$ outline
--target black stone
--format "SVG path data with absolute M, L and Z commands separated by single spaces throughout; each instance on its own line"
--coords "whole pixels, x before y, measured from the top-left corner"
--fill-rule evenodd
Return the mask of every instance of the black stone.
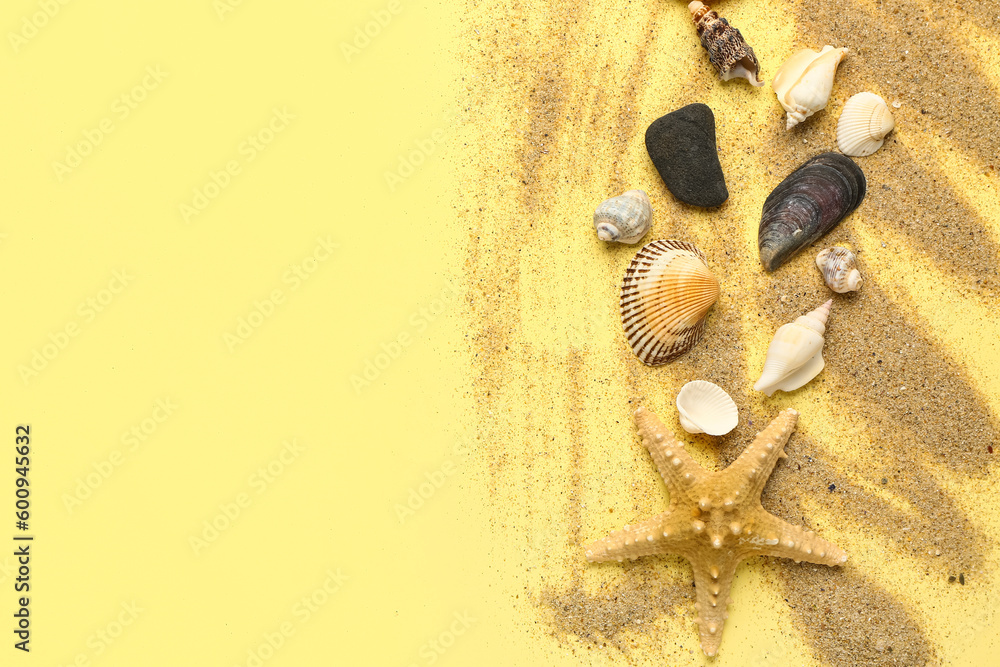
M 646 131 L 645 142 L 650 158 L 670 192 L 682 202 L 700 207 L 713 207 L 721 205 L 729 197 L 718 156 L 716 141 L 714 115 L 706 104 L 697 103 L 688 105 L 655 120 Z

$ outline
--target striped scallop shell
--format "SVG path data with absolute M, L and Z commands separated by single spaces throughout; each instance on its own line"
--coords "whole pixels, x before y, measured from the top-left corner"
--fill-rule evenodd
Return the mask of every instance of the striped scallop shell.
M 869 92 L 862 92 L 851 97 L 846 103 L 838 121 L 837 134 L 838 147 L 846 155 L 857 157 L 869 156 L 878 150 L 883 144 L 884 138 L 894 127 L 894 119 L 887 105 L 881 97 Z
M 639 250 L 626 271 L 621 288 L 620 307 L 623 326 L 630 345 L 640 360 L 647 365 L 660 365 L 672 361 L 690 350 L 699 340 L 703 332 L 706 315 L 719 296 L 720 290 L 718 281 L 708 268 L 704 254 L 692 244 L 672 239 L 665 239 L 649 243 Z

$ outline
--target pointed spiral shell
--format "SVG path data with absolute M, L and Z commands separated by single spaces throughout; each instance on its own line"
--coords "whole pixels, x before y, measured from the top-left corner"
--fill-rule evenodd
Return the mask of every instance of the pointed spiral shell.
M 831 247 L 823 250 L 817 255 L 816 263 L 828 287 L 836 293 L 843 293 L 860 290 L 863 283 L 862 277 L 856 266 L 856 257 L 849 249 L 841 247 Z
M 761 377 L 754 386 L 755 390 L 764 392 L 768 397 L 778 390 L 789 392 L 799 388 L 818 375 L 825 365 L 822 355 L 825 327 L 832 305 L 832 299 L 816 309 L 779 328 L 775 334 L 767 352 Z
M 792 55 L 776 72 L 772 85 L 779 101 L 787 113 L 786 129 L 790 129 L 810 116 L 825 108 L 831 94 L 834 77 L 839 64 L 847 54 L 848 48 L 835 48 L 827 44 L 820 52 L 809 49 L 801 50 Z

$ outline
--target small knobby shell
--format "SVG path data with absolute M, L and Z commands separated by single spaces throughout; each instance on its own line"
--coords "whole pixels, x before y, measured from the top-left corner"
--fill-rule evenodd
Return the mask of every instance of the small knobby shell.
M 820 52 L 809 49 L 803 49 L 792 55 L 779 69 L 775 75 L 772 86 L 780 103 L 787 113 L 786 129 L 790 129 L 810 116 L 825 108 L 830 96 L 837 67 L 848 51 L 848 48 L 835 48 L 827 44 Z
M 778 329 L 767 351 L 762 375 L 754 386 L 755 390 L 764 392 L 768 397 L 778 390 L 789 392 L 799 388 L 818 375 L 825 365 L 822 355 L 825 327 L 832 305 L 832 298 L 815 310 Z
M 870 156 L 882 146 L 886 135 L 893 130 L 895 125 L 893 117 L 883 98 L 870 92 L 861 92 L 848 99 L 841 114 L 837 129 L 837 145 L 844 154 L 856 157 Z
M 693 348 L 702 335 L 708 311 L 719 297 L 720 289 L 719 282 L 711 272 L 702 251 L 690 243 L 671 239 L 664 239 L 648 243 L 640 249 L 627 269 L 621 286 L 620 309 L 623 327 L 631 348 L 641 361 L 648 365 L 660 365 L 670 362 Z
M 716 436 L 721 436 L 733 430 L 738 425 L 738 412 L 736 404 L 723 389 L 711 382 L 699 380 L 686 383 L 679 393 L 676 400 L 681 425 L 688 433 L 705 433 Z
M 863 283 L 862 277 L 856 266 L 856 257 L 849 249 L 841 247 L 830 247 L 821 251 L 816 258 L 816 263 L 828 287 L 836 293 L 843 293 L 860 290 Z
M 738 29 L 730 25 L 725 18 L 720 18 L 716 12 L 698 0 L 694 0 L 688 6 L 704 48 L 708 51 L 711 63 L 715 66 L 724 81 L 741 77 L 747 79 L 753 86 L 762 86 L 763 82 L 759 80 L 759 63 L 752 49 L 746 42 Z
M 635 244 L 649 231 L 653 211 L 650 201 L 645 191 L 633 189 L 623 194 L 606 200 L 599 205 L 595 211 L 593 220 L 598 237 L 601 241 Z

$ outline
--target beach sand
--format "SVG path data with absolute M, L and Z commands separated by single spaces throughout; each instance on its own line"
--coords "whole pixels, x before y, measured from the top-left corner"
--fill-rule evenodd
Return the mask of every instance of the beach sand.
M 718 664 L 957 665 L 971 640 L 994 622 L 998 534 L 995 456 L 987 447 L 1000 447 L 1000 276 L 1000 182 L 995 161 L 1000 153 L 1000 3 L 852 0 L 841 3 L 727 2 L 712 6 L 741 30 L 760 60 L 766 87 L 720 81 L 700 44 L 684 2 L 593 2 L 551 1 L 468 3 L 458 48 L 466 63 L 461 195 L 457 212 L 467 229 L 468 331 L 480 482 L 489 489 L 497 562 L 518 575 L 504 578 L 526 629 L 550 655 L 586 656 L 597 664 L 703 664 L 695 628 L 690 565 L 679 557 L 651 557 L 629 563 L 587 564 L 581 545 L 666 509 L 667 494 L 634 430 L 630 413 L 641 404 L 657 413 L 705 467 L 726 467 L 783 407 L 800 411 L 799 424 L 761 499 L 766 510 L 835 542 L 851 555 L 842 569 L 757 557 L 740 566 Z M 590 219 L 598 202 L 631 188 L 645 189 L 654 204 L 653 226 L 643 243 L 664 237 L 690 241 L 704 251 L 723 288 L 699 345 L 675 363 L 653 369 L 640 364 L 626 344 L 618 314 L 619 281 L 638 247 L 597 241 Z M 856 160 L 866 174 L 869 194 L 857 210 L 826 236 L 771 275 L 760 269 L 756 241 L 762 201 L 784 177 L 813 154 L 836 149 L 836 121 L 847 98 L 866 89 L 892 103 L 897 127 L 877 154 Z M 682 205 L 667 191 L 644 150 L 643 133 L 655 118 L 692 102 L 706 102 L 715 113 L 720 158 L 731 198 L 716 210 Z M 833 296 L 822 374 L 801 390 L 768 397 L 752 389 L 774 330 Z M 778 67 L 795 49 L 848 46 L 827 108 L 789 132 L 770 83 Z M 740 425 L 722 438 L 687 435 L 678 424 L 673 400 L 684 382 L 707 379 L 726 389 L 740 408 Z M 866 283 L 859 293 L 832 295 L 814 265 L 816 252 L 833 244 L 854 248 Z

